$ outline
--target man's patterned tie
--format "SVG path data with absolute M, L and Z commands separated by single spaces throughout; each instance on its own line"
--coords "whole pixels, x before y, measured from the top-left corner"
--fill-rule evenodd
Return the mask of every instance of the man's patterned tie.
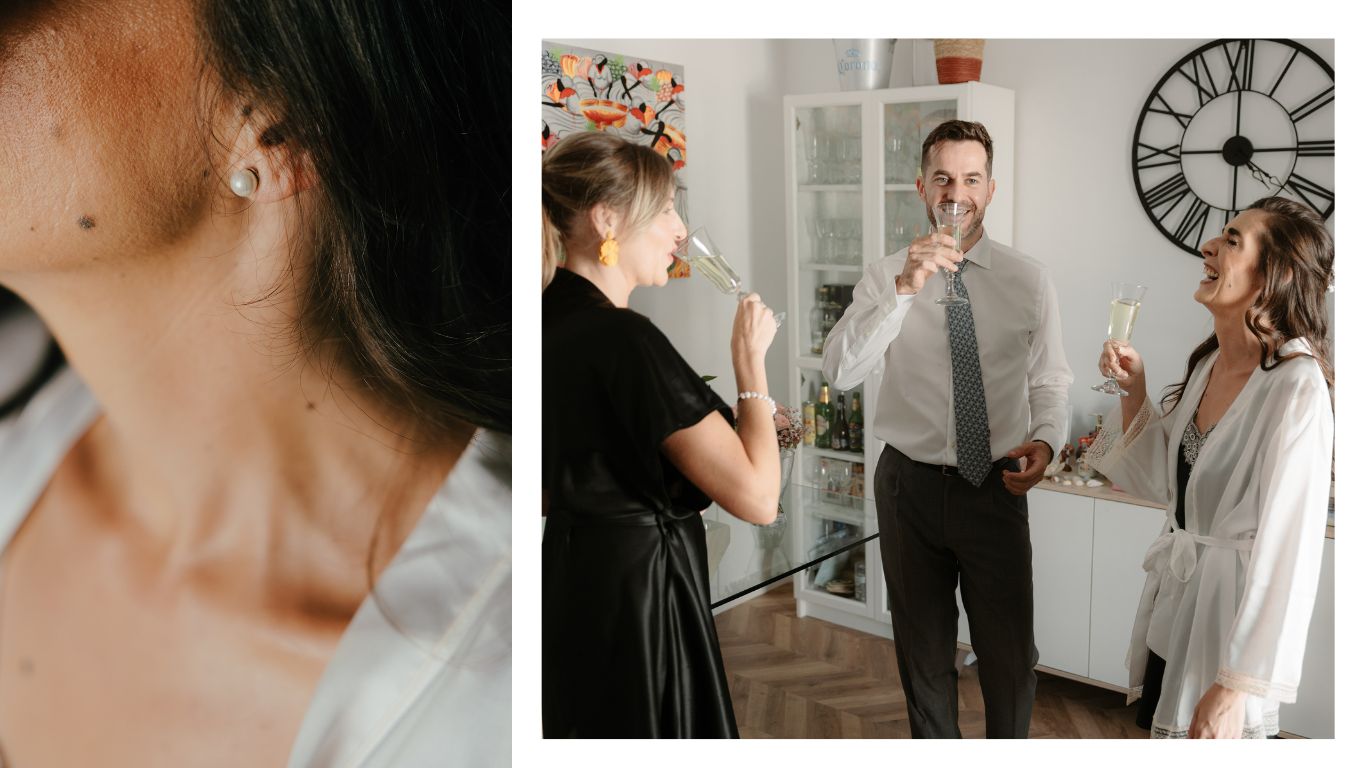
M 990 433 L 971 303 L 947 306 L 949 343 L 952 363 L 954 409 L 957 443 L 957 456 L 959 475 L 979 487 L 991 469 Z M 947 273 L 948 279 L 954 281 L 954 291 L 965 299 L 969 297 L 961 276 L 969 263 L 965 260 L 959 263 L 960 271 Z

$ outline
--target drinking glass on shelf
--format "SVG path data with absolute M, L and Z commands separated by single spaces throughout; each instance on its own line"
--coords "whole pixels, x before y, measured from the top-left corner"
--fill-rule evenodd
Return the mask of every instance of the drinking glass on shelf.
M 935 223 L 938 233 L 950 236 L 953 240 L 955 249 L 961 253 L 962 229 L 968 216 L 968 210 L 966 206 L 957 202 L 950 201 L 938 204 L 935 209 Z M 967 299 L 956 294 L 954 281 L 946 274 L 946 291 L 944 296 L 936 300 L 936 304 L 945 305 L 964 305 L 969 303 Z
M 857 135 L 843 139 L 847 167 L 845 176 L 847 183 L 859 183 L 861 179 L 862 164 L 861 159 L 861 140 Z
M 685 241 L 675 250 L 674 255 L 689 264 L 690 268 L 700 273 L 722 292 L 735 295 L 738 303 L 749 294 L 743 289 L 740 278 L 711 239 L 704 227 L 699 227 L 690 233 Z M 780 327 L 785 317 L 785 312 L 778 312 L 774 314 L 775 325 Z
M 861 221 L 853 218 L 841 218 L 836 220 L 839 246 L 836 261 L 841 264 L 858 263 L 861 246 L 860 235 Z
M 1138 283 L 1116 282 L 1112 284 L 1112 299 L 1110 305 L 1108 335 L 1109 340 L 1130 341 L 1139 308 L 1147 287 Z M 1114 395 L 1128 396 L 1128 392 L 1122 389 L 1114 378 L 1109 378 L 1101 384 L 1092 386 L 1092 390 Z
M 886 139 L 886 183 L 895 184 L 904 182 L 902 155 L 906 148 L 905 140 L 900 135 L 894 135 Z
M 806 155 L 808 172 L 808 183 L 816 184 L 828 182 L 829 144 L 829 137 L 822 132 L 812 131 L 806 137 L 804 147 Z

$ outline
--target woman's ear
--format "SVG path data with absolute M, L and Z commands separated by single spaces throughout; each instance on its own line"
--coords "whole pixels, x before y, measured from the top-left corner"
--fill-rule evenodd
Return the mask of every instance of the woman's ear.
M 599 240 L 606 238 L 609 232 L 616 236 L 621 236 L 620 216 L 607 205 L 600 203 L 591 208 L 589 212 L 589 219 Z
M 221 174 L 224 184 L 233 195 L 262 203 L 273 203 L 292 197 L 315 186 L 317 182 L 316 174 L 309 157 L 289 143 L 278 124 L 264 122 L 265 114 L 246 107 L 241 113 L 243 120 L 229 145 L 225 158 L 226 165 Z

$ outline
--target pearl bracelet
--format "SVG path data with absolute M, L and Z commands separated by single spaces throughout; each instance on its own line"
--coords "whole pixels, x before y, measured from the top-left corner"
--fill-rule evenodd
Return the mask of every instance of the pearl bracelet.
M 767 401 L 771 407 L 771 415 L 776 415 L 777 408 L 776 401 L 770 396 L 753 391 L 745 391 L 739 393 L 738 398 L 741 401 L 748 399 L 758 399 Z

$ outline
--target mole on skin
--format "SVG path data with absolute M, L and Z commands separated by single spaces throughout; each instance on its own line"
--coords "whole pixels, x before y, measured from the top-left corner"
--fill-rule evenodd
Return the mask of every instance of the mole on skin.
M 96 225 L 95 221 L 92 217 L 85 215 L 78 220 L 78 224 L 82 229 L 87 230 L 93 229 Z

